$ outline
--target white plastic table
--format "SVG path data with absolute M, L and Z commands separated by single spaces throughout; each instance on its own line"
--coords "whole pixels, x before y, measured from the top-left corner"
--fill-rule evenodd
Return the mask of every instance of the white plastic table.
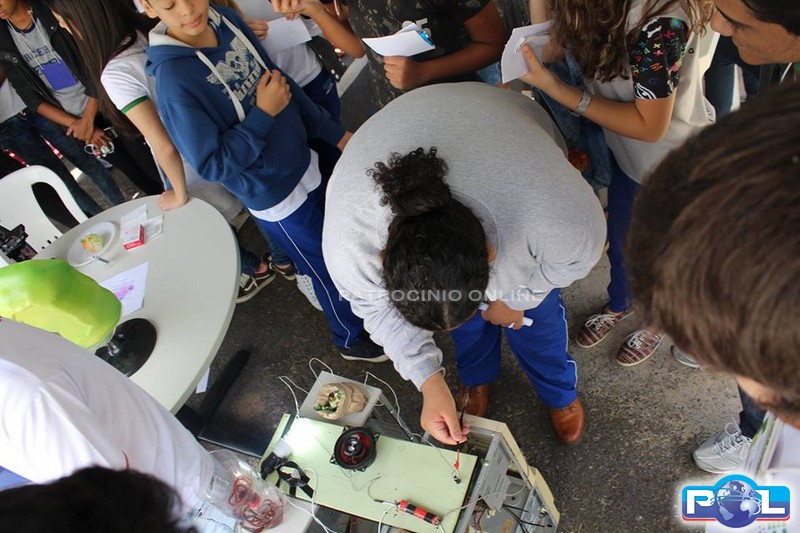
M 66 258 L 69 248 L 82 232 L 98 222 L 111 221 L 117 226 L 117 234 L 109 249 L 101 255 L 109 264 L 96 261 L 76 269 L 100 282 L 145 262 L 149 263 L 143 308 L 121 319 L 142 318 L 150 320 L 156 328 L 158 336 L 154 350 L 145 365 L 129 378 L 175 414 L 190 396 L 217 353 L 230 323 L 235 305 L 240 270 L 237 246 L 232 230 L 220 213 L 204 201 L 194 198 L 181 208 L 164 212 L 163 233 L 141 246 L 130 250 L 123 249 L 120 239 L 120 218 L 144 203 L 148 204 L 148 218 L 162 213 L 156 203 L 157 195 L 133 200 L 109 209 L 73 228 L 40 253 L 35 259 Z

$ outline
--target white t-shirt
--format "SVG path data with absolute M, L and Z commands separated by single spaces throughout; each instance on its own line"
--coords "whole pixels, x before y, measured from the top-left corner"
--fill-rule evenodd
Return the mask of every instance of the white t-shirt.
M 101 82 L 114 106 L 124 114 L 145 100 L 156 101 L 155 78 L 147 75 L 145 68 L 147 57 L 145 49 L 148 43 L 146 36 L 139 34 L 134 44 L 110 60 L 101 74 Z M 194 169 L 184 159 L 183 164 L 187 187 L 193 196 L 203 199 L 217 209 L 229 222 L 239 214 L 242 208 L 241 203 L 220 184 L 204 181 Z M 159 170 L 166 185 L 166 176 Z
M 313 80 L 320 74 L 322 67 L 318 59 L 309 46 L 302 44 L 268 54 L 270 58 L 277 66 L 291 77 L 299 86 L 303 87 Z M 276 13 L 268 0 L 236 0 L 236 3 L 246 17 L 254 19 L 270 21 L 284 17 Z
M 147 75 L 145 71 L 145 65 L 148 58 L 144 48 L 148 45 L 146 36 L 138 33 L 136 42 L 131 46 L 116 56 L 109 60 L 101 75 L 101 82 L 114 106 L 124 113 L 142 101 L 149 99 L 154 100 L 155 90 L 155 79 Z
M 80 468 L 95 465 L 116 469 L 130 468 L 153 475 L 176 489 L 187 507 L 196 507 L 213 474 L 212 458 L 170 412 L 121 373 L 92 354 L 55 334 L 4 319 L 0 323 L 0 463 L 10 470 L 37 483 L 48 482 L 71 474 Z
M 25 104 L 14 88 L 11 86 L 10 82 L 6 81 L 0 86 L 0 123 L 2 123 L 16 115 L 25 109 Z
M 676 97 L 670 124 L 662 139 L 653 143 L 636 140 L 604 129 L 605 139 L 621 169 L 635 182 L 640 183 L 671 150 L 683 144 L 686 139 L 714 121 L 715 117 L 713 108 L 703 95 L 703 76 L 708 63 L 702 53 L 713 54 L 713 47 L 704 46 L 703 41 L 716 38 L 714 32 L 708 30 L 705 35 L 691 34 L 686 44 L 686 52 L 680 70 L 680 81 L 676 93 Z M 625 102 L 633 102 L 635 98 L 634 82 L 629 78 L 616 78 L 610 81 L 588 80 L 589 91 L 611 100 Z M 653 4 L 642 0 L 634 0 L 631 4 L 626 25 L 630 31 L 641 18 L 644 8 Z M 673 17 L 687 22 L 688 17 L 682 9 L 678 7 L 658 17 Z

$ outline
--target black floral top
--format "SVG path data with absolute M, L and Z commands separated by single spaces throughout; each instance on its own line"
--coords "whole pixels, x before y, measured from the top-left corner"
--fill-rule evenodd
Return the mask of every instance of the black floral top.
M 679 72 L 684 58 L 689 30 L 685 22 L 676 18 L 663 17 L 653 19 L 644 25 L 638 39 L 630 52 L 631 75 L 634 86 L 634 91 L 636 99 L 652 99 L 665 98 L 671 95 L 677 87 L 679 80 Z

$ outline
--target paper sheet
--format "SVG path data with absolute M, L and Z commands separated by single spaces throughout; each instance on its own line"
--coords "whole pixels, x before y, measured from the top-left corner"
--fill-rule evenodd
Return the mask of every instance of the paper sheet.
M 130 226 L 138 226 L 144 223 L 147 219 L 148 209 L 146 204 L 142 204 L 142 205 L 120 218 L 121 227 L 123 232 Z
M 145 230 L 145 243 L 149 242 L 153 238 L 154 238 L 162 233 L 163 225 L 163 215 L 158 215 L 145 221 L 143 225 Z
M 114 293 L 122 304 L 122 318 L 136 311 L 142 307 L 145 291 L 148 268 L 149 263 L 144 263 L 119 274 L 99 284 Z
M 395 34 L 383 37 L 373 38 L 364 38 L 363 41 L 378 54 L 384 56 L 391 56 L 408 57 L 435 49 L 435 46 L 416 24 L 412 24 L 403 28 Z
M 143 204 L 126 215 L 121 217 L 120 221 L 121 231 L 121 242 L 126 249 L 137 247 L 143 243 L 140 238 L 140 228 L 146 222 L 148 213 L 147 204 Z
M 304 43 L 312 39 L 307 27 L 300 18 L 290 21 L 284 18 L 270 20 L 266 37 L 260 41 L 262 45 L 269 54 Z
M 201 379 L 198 383 L 196 387 L 195 393 L 199 394 L 206 392 L 208 386 L 210 374 L 210 368 L 207 368 Z
M 542 52 L 544 47 L 550 40 L 549 32 L 552 22 L 547 22 L 513 29 L 510 39 L 505 46 L 501 61 L 502 82 L 507 83 L 524 75 L 530 70 L 521 52 L 522 45 L 527 44 L 531 46 L 537 58 L 542 62 Z

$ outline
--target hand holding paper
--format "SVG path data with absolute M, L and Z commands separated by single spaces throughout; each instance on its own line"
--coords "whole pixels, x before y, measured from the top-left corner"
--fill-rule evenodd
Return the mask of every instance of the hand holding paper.
M 428 81 L 424 73 L 424 64 L 408 57 L 392 56 L 384 58 L 384 68 L 386 76 L 389 81 L 395 88 L 403 90 L 409 90 L 420 86 Z
M 393 35 L 375 38 L 366 38 L 362 39 L 368 46 L 378 54 L 384 56 L 410 57 L 417 54 L 435 49 L 435 45 L 430 40 L 420 27 L 415 24 L 411 24 L 406 26 Z
M 304 43 L 311 40 L 311 36 L 306 26 L 301 19 L 288 20 L 284 18 L 280 18 L 269 22 L 269 28 L 264 38 L 260 41 L 268 54 L 273 54 L 278 51 Z
M 505 46 L 501 61 L 502 82 L 507 83 L 523 76 L 529 71 L 529 66 L 522 53 L 522 45 L 529 44 L 540 63 L 542 62 L 542 52 L 544 48 L 550 41 L 550 32 L 551 22 L 547 22 L 513 29 L 509 40 Z

